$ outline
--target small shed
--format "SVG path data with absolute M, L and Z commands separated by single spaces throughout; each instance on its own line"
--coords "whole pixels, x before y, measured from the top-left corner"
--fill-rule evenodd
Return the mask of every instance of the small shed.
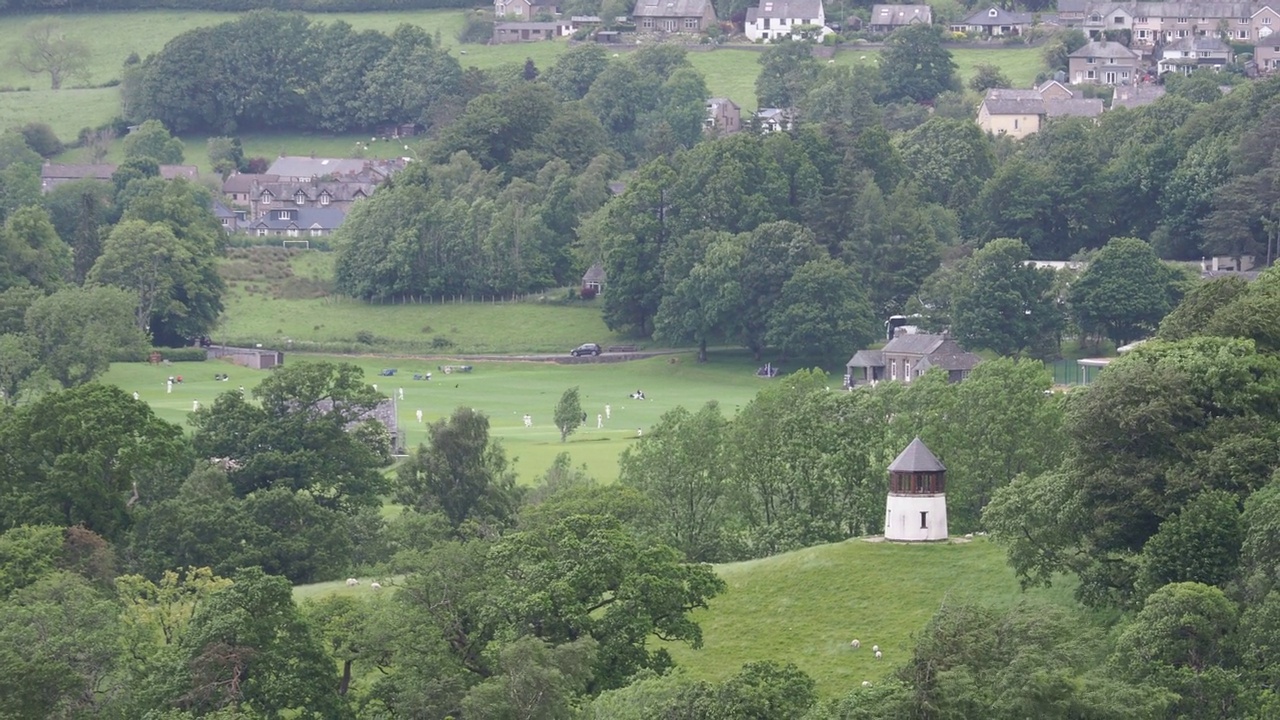
M 606 280 L 606 275 L 601 262 L 595 262 L 584 274 L 582 280 L 582 288 L 585 290 L 592 290 L 596 295 L 602 293 Z
M 213 345 L 207 349 L 209 358 L 223 358 L 229 360 L 235 364 L 257 370 L 270 369 L 283 365 L 284 358 L 283 352 L 259 348 L 248 348 Z

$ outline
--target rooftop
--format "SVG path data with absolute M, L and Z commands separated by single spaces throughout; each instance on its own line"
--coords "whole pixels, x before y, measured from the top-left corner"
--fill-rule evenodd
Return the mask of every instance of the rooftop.
M 918 472 L 944 472 L 946 468 L 927 447 L 920 438 L 916 437 L 897 457 L 888 467 L 889 472 L 909 473 Z

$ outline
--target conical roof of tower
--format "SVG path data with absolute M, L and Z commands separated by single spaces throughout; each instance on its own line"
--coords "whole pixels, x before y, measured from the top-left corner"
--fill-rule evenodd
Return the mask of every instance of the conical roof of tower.
M 941 472 L 946 470 L 945 466 L 937 459 L 920 438 L 916 437 L 897 457 L 888 467 L 889 472 Z

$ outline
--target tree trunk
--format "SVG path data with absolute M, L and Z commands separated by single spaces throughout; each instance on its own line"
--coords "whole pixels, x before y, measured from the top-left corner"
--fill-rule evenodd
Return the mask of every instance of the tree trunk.
M 697 362 L 702 363 L 707 362 L 707 344 L 705 338 L 700 340 L 697 358 Z
M 338 690 L 340 696 L 345 696 L 348 692 L 352 674 L 352 668 L 353 660 L 349 659 L 344 661 L 343 667 L 343 671 Z

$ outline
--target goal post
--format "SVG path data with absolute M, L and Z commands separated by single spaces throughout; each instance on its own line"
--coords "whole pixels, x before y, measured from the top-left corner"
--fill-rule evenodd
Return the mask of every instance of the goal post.
M 282 240 L 282 247 L 286 249 L 293 246 L 297 246 L 305 249 L 309 249 L 309 240 L 290 239 Z

